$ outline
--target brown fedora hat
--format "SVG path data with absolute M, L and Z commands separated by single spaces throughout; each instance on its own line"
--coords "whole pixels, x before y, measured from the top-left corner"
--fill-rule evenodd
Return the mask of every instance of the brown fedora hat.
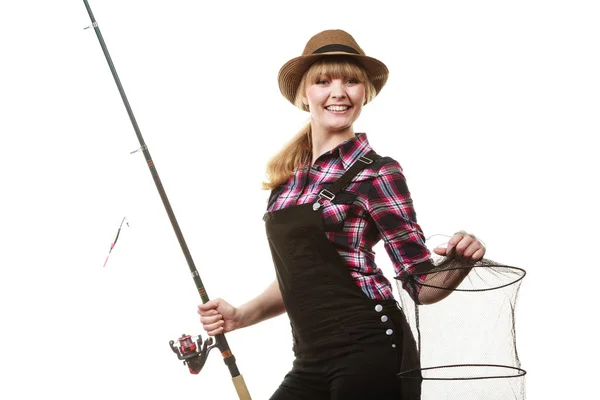
M 340 55 L 349 56 L 355 59 L 365 68 L 370 79 L 375 88 L 377 95 L 386 82 L 389 74 L 388 68 L 380 61 L 374 58 L 366 56 L 365 53 L 350 34 L 342 30 L 325 30 L 313 36 L 307 43 L 301 56 L 291 59 L 281 67 L 278 76 L 279 87 L 281 92 L 285 98 L 294 104 L 297 90 L 302 78 L 304 74 L 314 62 L 324 57 L 335 55 Z

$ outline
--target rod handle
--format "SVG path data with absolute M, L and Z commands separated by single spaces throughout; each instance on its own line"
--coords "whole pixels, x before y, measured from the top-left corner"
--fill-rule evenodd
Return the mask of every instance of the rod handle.
M 234 386 L 240 400 L 251 400 L 251 398 L 248 390 L 242 375 L 238 375 L 238 376 L 232 378 Z

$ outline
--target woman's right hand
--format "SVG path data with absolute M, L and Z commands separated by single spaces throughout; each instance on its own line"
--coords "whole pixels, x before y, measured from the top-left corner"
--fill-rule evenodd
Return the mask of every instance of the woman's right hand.
M 211 336 L 227 333 L 239 328 L 239 314 L 238 309 L 221 298 L 210 300 L 209 302 L 199 305 L 197 311 L 200 316 L 200 321 L 208 335 Z

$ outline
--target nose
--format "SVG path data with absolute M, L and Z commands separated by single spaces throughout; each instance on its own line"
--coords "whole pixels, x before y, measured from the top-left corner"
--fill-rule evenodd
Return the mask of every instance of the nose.
M 331 97 L 337 99 L 345 98 L 346 96 L 345 88 L 341 79 L 336 79 L 332 81 L 330 94 Z

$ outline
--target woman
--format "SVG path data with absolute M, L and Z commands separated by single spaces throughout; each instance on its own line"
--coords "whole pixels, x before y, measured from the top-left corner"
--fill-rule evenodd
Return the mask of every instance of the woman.
M 401 368 L 418 366 L 418 354 L 403 314 L 394 299 L 391 285 L 374 262 L 373 246 L 382 239 L 399 277 L 416 276 L 403 281 L 404 287 L 418 304 L 432 303 L 442 299 L 451 291 L 430 289 L 422 290 L 421 285 L 437 278 L 426 274 L 433 266 L 422 231 L 418 224 L 402 170 L 397 161 L 377 155 L 370 146 L 365 133 L 355 134 L 353 126 L 363 107 L 377 95 L 387 80 L 388 70 L 382 62 L 365 55 L 352 36 L 342 30 L 328 30 L 313 36 L 308 42 L 302 55 L 287 62 L 279 72 L 279 86 L 285 98 L 303 110 L 310 112 L 310 123 L 281 151 L 268 163 L 266 189 L 271 190 L 265 222 L 277 278 L 262 294 L 237 309 L 222 299 L 214 299 L 198 307 L 201 323 L 210 336 L 249 326 L 287 311 L 292 327 L 296 359 L 292 369 L 270 399 L 420 399 L 420 378 L 408 383 L 400 381 L 396 375 Z M 460 231 L 449 240 L 447 247 L 433 249 L 438 255 L 451 255 L 472 264 L 483 257 L 485 249 L 475 237 Z M 463 271 L 444 277 L 444 287 L 456 287 L 465 276 Z

